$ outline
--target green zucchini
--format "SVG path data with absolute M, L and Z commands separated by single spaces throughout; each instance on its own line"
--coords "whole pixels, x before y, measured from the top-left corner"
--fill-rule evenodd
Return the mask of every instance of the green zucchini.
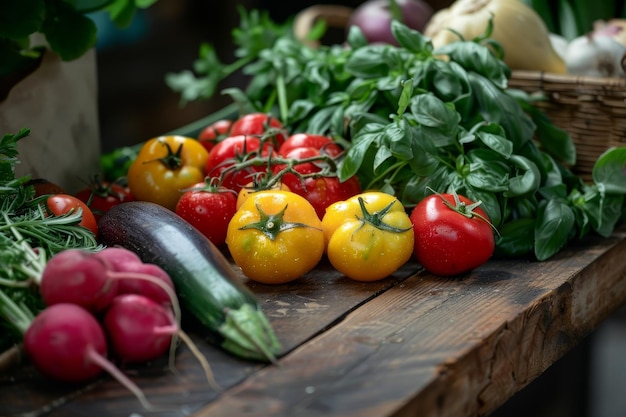
M 254 294 L 243 284 L 222 252 L 194 227 L 171 211 L 154 203 L 135 201 L 115 206 L 101 218 L 98 225 L 99 229 L 98 236 L 101 243 L 107 246 L 122 246 L 136 253 L 144 262 L 156 264 L 165 270 L 173 280 L 181 305 L 198 319 L 210 332 L 209 336 L 220 344 L 222 348 L 242 358 L 273 362 L 280 349 L 280 345 Z

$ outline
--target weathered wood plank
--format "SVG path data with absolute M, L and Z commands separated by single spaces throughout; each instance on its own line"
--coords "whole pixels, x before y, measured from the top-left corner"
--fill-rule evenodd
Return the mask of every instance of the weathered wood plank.
M 525 261 L 493 261 L 462 279 L 445 279 L 422 273 L 402 282 L 349 314 L 343 321 L 283 358 L 279 366 L 262 369 L 197 413 L 196 417 L 245 416 L 411 416 L 475 416 L 488 414 L 535 378 L 592 330 L 597 324 L 626 301 L 626 232 L 620 231 L 614 238 L 591 240 L 589 246 L 568 249 L 553 259 L 541 263 Z

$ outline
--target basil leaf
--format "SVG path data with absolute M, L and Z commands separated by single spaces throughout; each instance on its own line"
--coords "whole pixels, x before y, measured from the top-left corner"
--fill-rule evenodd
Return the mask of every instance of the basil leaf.
M 367 39 L 362 32 L 358 26 L 352 25 L 349 29 L 346 41 L 351 48 L 356 49 L 367 46 L 369 43 Z
M 410 28 L 404 24 L 394 19 L 391 23 L 391 31 L 394 37 L 398 42 L 399 45 L 412 52 L 417 54 L 422 53 L 428 53 L 432 52 L 432 45 L 428 38 L 427 38 L 419 32 Z
M 354 175 L 356 175 L 364 160 L 367 152 L 373 144 L 381 140 L 385 127 L 383 124 L 372 124 L 365 125 L 353 139 L 353 145 L 348 149 L 344 158 L 340 164 L 338 173 L 341 180 L 343 181 Z
M 481 124 L 474 132 L 481 141 L 485 145 L 499 154 L 507 158 L 513 153 L 513 144 L 504 135 L 504 131 L 501 126 L 494 123 L 489 123 L 487 124 Z
M 44 20 L 44 15 L 45 5 L 44 0 L 3 0 L 2 11 L 0 15 L 0 38 L 7 38 L 13 40 L 17 40 L 28 37 L 33 33 L 38 32 Z
M 311 118 L 309 121 L 307 131 L 312 134 L 320 134 L 322 135 L 327 133 L 329 128 L 331 119 L 333 115 L 338 109 L 340 105 L 332 105 L 318 110 Z
M 60 55 L 61 59 L 67 61 L 76 59 L 95 46 L 97 29 L 95 23 L 89 18 L 77 12 L 68 4 L 63 1 L 56 1 L 47 3 L 46 17 L 40 29 L 45 35 L 51 49 Z
M 507 222 L 498 229 L 499 233 L 496 238 L 496 246 L 494 256 L 499 257 L 511 258 L 524 256 L 532 252 L 534 245 L 534 228 L 535 220 L 532 218 L 523 218 Z
M 564 163 L 571 165 L 575 165 L 577 157 L 575 144 L 567 131 L 553 124 L 546 114 L 536 106 L 528 102 L 522 100 L 520 103 L 527 114 L 529 114 L 536 126 L 535 136 L 539 141 L 543 150 Z
M 536 258 L 540 261 L 547 260 L 561 250 L 567 243 L 571 235 L 575 221 L 575 217 L 571 208 L 560 199 L 552 199 L 540 204 L 537 214 L 537 220 L 534 230 L 535 238 L 534 253 Z
M 472 91 L 478 105 L 479 111 L 483 118 L 488 122 L 500 124 L 505 130 L 507 139 L 511 140 L 514 145 L 514 150 L 518 149 L 533 137 L 535 126 L 529 116 L 524 113 L 516 100 L 501 90 L 492 82 L 488 79 L 478 74 L 470 72 L 468 76 L 472 87 Z
M 508 84 L 508 80 L 511 75 L 511 70 L 487 48 L 473 41 L 462 41 L 448 44 L 437 49 L 435 53 L 449 56 L 451 60 L 456 62 L 467 70 L 481 75 L 490 80 L 493 84 L 501 89 L 505 89 Z
M 502 192 L 508 190 L 508 184 L 509 168 L 498 155 L 497 153 L 487 149 L 473 149 L 465 156 L 469 164 L 469 171 L 464 178 L 472 187 L 484 190 L 488 190 L 494 192 Z
M 444 135 L 454 137 L 458 129 L 458 124 L 460 120 L 460 116 L 451 105 L 448 105 L 431 93 L 424 93 L 413 97 L 410 106 L 411 112 L 417 122 L 425 127 L 429 127 L 436 128 L 441 131 Z
M 384 136 L 386 137 L 390 152 L 396 159 L 408 160 L 413 157 L 413 153 L 411 145 L 411 133 L 407 125 L 405 120 L 401 120 L 396 123 L 392 123 L 387 126 L 384 131 Z
M 519 196 L 536 192 L 540 184 L 541 178 L 539 170 L 533 162 L 523 156 L 517 155 L 511 155 L 509 160 L 515 167 L 517 171 L 521 170 L 523 174 L 513 176 L 509 181 L 508 191 L 504 194 L 507 196 Z
M 369 46 L 358 49 L 353 52 L 346 63 L 345 68 L 346 71 L 354 76 L 366 79 L 377 78 L 381 78 L 387 76 L 390 72 L 390 68 L 388 64 L 388 59 L 385 55 L 389 48 L 387 45 L 369 45 Z
M 385 162 L 389 161 L 393 159 L 393 155 L 391 151 L 385 146 L 379 146 L 374 158 L 373 164 L 373 168 L 374 172 L 378 172 L 381 168 Z
M 606 192 L 626 194 L 626 146 L 611 149 L 607 150 L 599 156 L 592 170 L 592 177 L 595 183 L 602 184 Z

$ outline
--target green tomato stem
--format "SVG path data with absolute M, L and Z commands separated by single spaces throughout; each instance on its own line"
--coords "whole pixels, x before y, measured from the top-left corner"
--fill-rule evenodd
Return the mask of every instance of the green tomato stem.
M 362 197 L 358 197 L 358 201 L 362 212 L 363 217 L 359 218 L 361 222 L 361 227 L 367 223 L 380 230 L 395 233 L 403 233 L 412 229 L 412 227 L 402 228 L 395 227 L 384 222 L 384 216 L 387 215 L 397 200 L 394 200 L 382 209 L 378 211 L 371 213 L 366 208 L 364 199 Z

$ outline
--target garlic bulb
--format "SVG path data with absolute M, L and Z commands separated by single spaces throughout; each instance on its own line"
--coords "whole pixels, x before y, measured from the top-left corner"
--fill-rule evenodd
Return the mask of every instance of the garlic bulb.
M 551 42 L 552 47 L 562 60 L 565 60 L 566 53 L 569 43 L 569 41 L 563 36 L 558 34 L 550 33 L 549 38 Z
M 626 47 L 611 36 L 595 35 L 592 33 L 575 38 L 570 42 L 566 51 L 565 60 L 569 74 L 577 75 L 599 77 L 616 77 L 625 75 L 624 65 L 626 64 Z
M 513 70 L 534 70 L 565 74 L 566 68 L 563 60 L 555 51 L 549 39 L 549 33 L 545 24 L 536 11 L 519 0 L 457 0 L 447 8 L 439 10 L 431 19 L 424 31 L 425 35 L 431 38 L 435 48 L 459 40 L 457 31 L 466 41 L 484 34 L 490 18 L 493 17 L 494 27 L 491 38 L 500 43 L 504 50 L 504 62 Z

